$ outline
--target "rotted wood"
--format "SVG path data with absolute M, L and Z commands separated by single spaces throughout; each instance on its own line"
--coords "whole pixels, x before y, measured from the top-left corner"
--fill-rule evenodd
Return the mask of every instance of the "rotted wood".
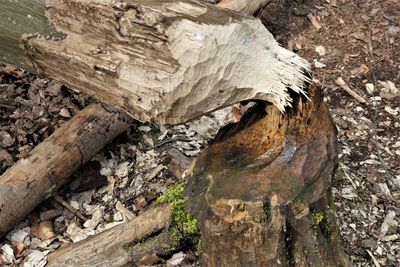
M 309 90 L 310 102 L 300 97 L 296 99 L 294 110 L 283 115 L 275 106 L 258 106 L 244 116 L 238 124 L 222 129 L 215 142 L 200 154 L 185 190 L 187 207 L 198 218 L 203 238 L 203 249 L 202 260 L 205 266 L 350 266 L 347 257 L 341 250 L 338 239 L 338 230 L 332 208 L 330 189 L 331 178 L 337 166 L 338 157 L 336 131 L 326 105 L 322 102 L 320 90 L 312 86 Z
M 269 101 L 282 110 L 291 103 L 290 92 L 302 93 L 302 84 L 307 78 L 304 74 L 309 68 L 309 64 L 297 55 L 281 47 L 259 20 L 244 14 L 191 0 L 131 0 L 127 1 L 81 0 L 26 0 L 12 1 L 0 0 L 0 57 L 17 64 L 23 62 L 40 75 L 59 80 L 71 88 L 75 88 L 101 101 L 122 109 L 138 120 L 167 124 L 182 123 L 223 107 L 245 100 L 255 99 Z M 219 5 L 231 8 L 238 8 L 246 12 L 253 12 L 268 1 L 262 0 L 253 0 L 244 5 L 231 4 L 234 1 L 224 1 Z M 47 25 L 48 20 L 52 26 Z
M 57 250 L 49 255 L 46 267 L 73 267 L 71 266 L 94 267 L 111 266 L 115 267 L 128 265 L 133 266 L 140 265 L 140 261 L 147 255 L 154 253 L 160 256 L 169 254 L 176 249 L 176 245 L 171 239 L 171 233 L 167 231 L 171 221 L 171 214 L 172 210 L 169 205 L 162 205 L 149 210 L 128 222 L 121 224 L 89 238 L 66 246 Z
M 112 108 L 99 104 L 91 104 L 59 128 L 49 137 L 29 152 L 27 158 L 21 159 L 2 175 L 0 177 L 0 237 L 14 226 L 30 212 L 44 199 L 53 195 L 61 185 L 67 181 L 69 176 L 118 135 L 128 129 L 132 119 Z

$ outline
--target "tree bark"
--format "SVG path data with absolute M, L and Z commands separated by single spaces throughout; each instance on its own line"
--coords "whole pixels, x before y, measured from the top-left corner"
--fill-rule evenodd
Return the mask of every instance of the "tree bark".
M 322 101 L 320 90 L 311 87 L 309 94 L 311 101 L 304 102 L 303 98 L 297 97 L 295 109 L 284 115 L 274 106 L 258 107 L 243 117 L 239 123 L 221 130 L 215 142 L 203 151 L 198 158 L 185 190 L 187 207 L 198 218 L 203 239 L 203 252 L 202 259 L 205 266 L 350 266 L 338 243 L 338 230 L 335 220 L 330 192 L 330 182 L 336 168 L 338 159 L 336 131 L 327 107 Z
M 50 254 L 48 260 L 47 267 L 63 267 L 72 266 L 91 267 L 100 266 L 123 266 L 128 263 L 137 264 L 145 256 L 150 253 L 155 253 L 159 255 L 168 255 L 176 246 L 171 239 L 171 233 L 167 232 L 170 224 L 172 211 L 170 205 L 163 205 L 151 209 L 130 221 L 122 224 L 79 242 L 68 245 Z
M 85 163 L 104 146 L 118 135 L 126 130 L 129 126 L 130 119 L 114 110 L 110 108 L 106 108 L 100 104 L 91 104 L 59 128 L 49 137 L 33 149 L 28 155 L 28 157 L 20 160 L 0 177 L 0 237 L 4 234 L 23 218 L 44 199 L 52 195 L 60 186 L 66 182 L 68 177 L 76 170 Z
M 24 57 L 38 74 L 61 81 L 68 86 L 86 93 L 101 101 L 122 109 L 138 120 L 169 124 L 182 123 L 223 107 L 245 100 L 255 99 L 272 102 L 282 111 L 291 103 L 290 90 L 302 94 L 302 86 L 307 77 L 303 74 L 309 67 L 308 63 L 295 54 L 281 47 L 258 19 L 218 7 L 189 0 L 168 1 L 162 0 L 109 1 L 97 0 L 46 0 L 29 0 L 11 1 L 1 0 L 0 21 L 8 21 L 8 17 L 14 22 L 0 23 L 0 56 L 16 64 Z M 250 12 L 258 5 L 266 2 L 252 0 L 245 11 Z M 20 37 L 23 51 L 15 41 Z M 49 20 L 54 28 L 47 26 Z

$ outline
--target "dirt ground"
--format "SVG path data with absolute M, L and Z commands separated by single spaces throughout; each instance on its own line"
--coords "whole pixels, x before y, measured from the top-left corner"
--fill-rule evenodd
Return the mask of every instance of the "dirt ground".
M 325 91 L 325 100 L 328 104 L 337 127 L 340 146 L 340 163 L 333 185 L 337 216 L 343 245 L 355 266 L 400 266 L 400 45 L 400 3 L 396 0 L 303 0 L 285 1 L 275 1 L 257 15 L 283 46 L 296 52 L 313 64 L 313 80 Z M 77 241 L 104 230 L 106 224 L 123 222 L 123 212 L 115 208 L 119 202 L 135 214 L 143 212 L 161 194 L 179 179 L 167 168 L 169 155 L 177 152 L 188 162 L 200 152 L 212 135 L 208 129 L 200 129 L 201 123 L 215 124 L 217 120 L 206 117 L 200 122 L 167 129 L 138 123 L 95 156 L 92 163 L 75 174 L 75 179 L 60 191 L 60 195 L 91 220 L 92 228 L 84 226 L 74 215 L 52 199 L 47 200 L 4 238 L 0 239 L 0 255 L 10 255 L 9 245 L 13 252 L 11 262 L 8 266 L 24 266 L 25 262 L 43 261 L 30 257 L 32 250 L 41 252 L 44 260 L 47 253 L 67 243 Z M 79 93 L 69 90 L 56 82 L 37 78 L 22 72 L 0 72 L 0 175 L 77 112 L 92 101 Z M 38 233 L 42 220 L 51 221 L 51 239 L 46 239 Z M 338 77 L 366 102 L 362 104 L 342 89 L 338 82 Z M 194 263 L 193 252 L 175 253 L 174 259 L 186 257 L 186 264 Z M 83 186 L 78 181 L 83 176 L 90 181 Z M 173 267 L 173 260 L 159 259 Z M 102 214 L 95 222 L 95 214 Z M 6 65 L 0 65 L 0 69 L 7 69 Z M 212 125 L 211 129 L 217 129 L 219 125 Z M 175 142 L 169 142 L 164 140 L 180 140 Z

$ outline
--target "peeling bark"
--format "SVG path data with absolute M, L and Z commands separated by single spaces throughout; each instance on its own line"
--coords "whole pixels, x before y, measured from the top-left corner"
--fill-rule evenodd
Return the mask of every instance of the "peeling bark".
M 105 145 L 129 127 L 131 119 L 110 108 L 106 108 L 100 104 L 91 104 L 58 129 L 49 137 L 29 152 L 27 158 L 21 159 L 0 177 L 0 236 L 3 235 L 27 215 L 44 199 L 51 196 L 60 186 L 66 182 L 71 174 L 86 162 Z

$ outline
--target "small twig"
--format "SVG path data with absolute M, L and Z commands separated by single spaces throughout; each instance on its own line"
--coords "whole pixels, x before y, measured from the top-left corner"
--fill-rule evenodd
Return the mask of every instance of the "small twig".
M 0 103 L 0 108 L 10 109 L 11 110 L 15 110 L 16 108 L 16 107 L 12 105 L 4 104 Z
M 362 103 L 367 103 L 367 101 L 357 93 L 351 89 L 341 77 L 340 77 L 335 80 L 335 82 L 336 84 L 350 95 L 359 102 Z
M 86 222 L 87 220 L 88 219 L 84 216 L 77 210 L 68 203 L 63 199 L 59 196 L 57 195 L 53 197 L 56 201 L 67 209 L 79 218 L 82 222 Z
M 186 141 L 190 141 L 190 139 L 186 137 L 177 137 L 172 139 L 166 140 L 155 145 L 144 150 L 146 151 L 161 147 L 162 146 L 163 146 L 171 142 L 181 141 L 185 142 Z
M 375 257 L 370 250 L 366 249 L 367 252 L 371 258 L 373 262 L 376 267 L 381 267 L 381 266 Z
M 321 29 L 321 26 L 314 16 L 310 13 L 306 15 L 308 16 L 307 17 L 316 29 L 319 30 Z
M 354 189 L 357 189 L 357 185 L 355 184 L 353 180 L 346 171 L 345 168 L 347 168 L 343 165 L 345 164 L 340 163 L 340 167 L 343 171 L 345 175 L 345 177 L 349 180 L 352 185 Z

